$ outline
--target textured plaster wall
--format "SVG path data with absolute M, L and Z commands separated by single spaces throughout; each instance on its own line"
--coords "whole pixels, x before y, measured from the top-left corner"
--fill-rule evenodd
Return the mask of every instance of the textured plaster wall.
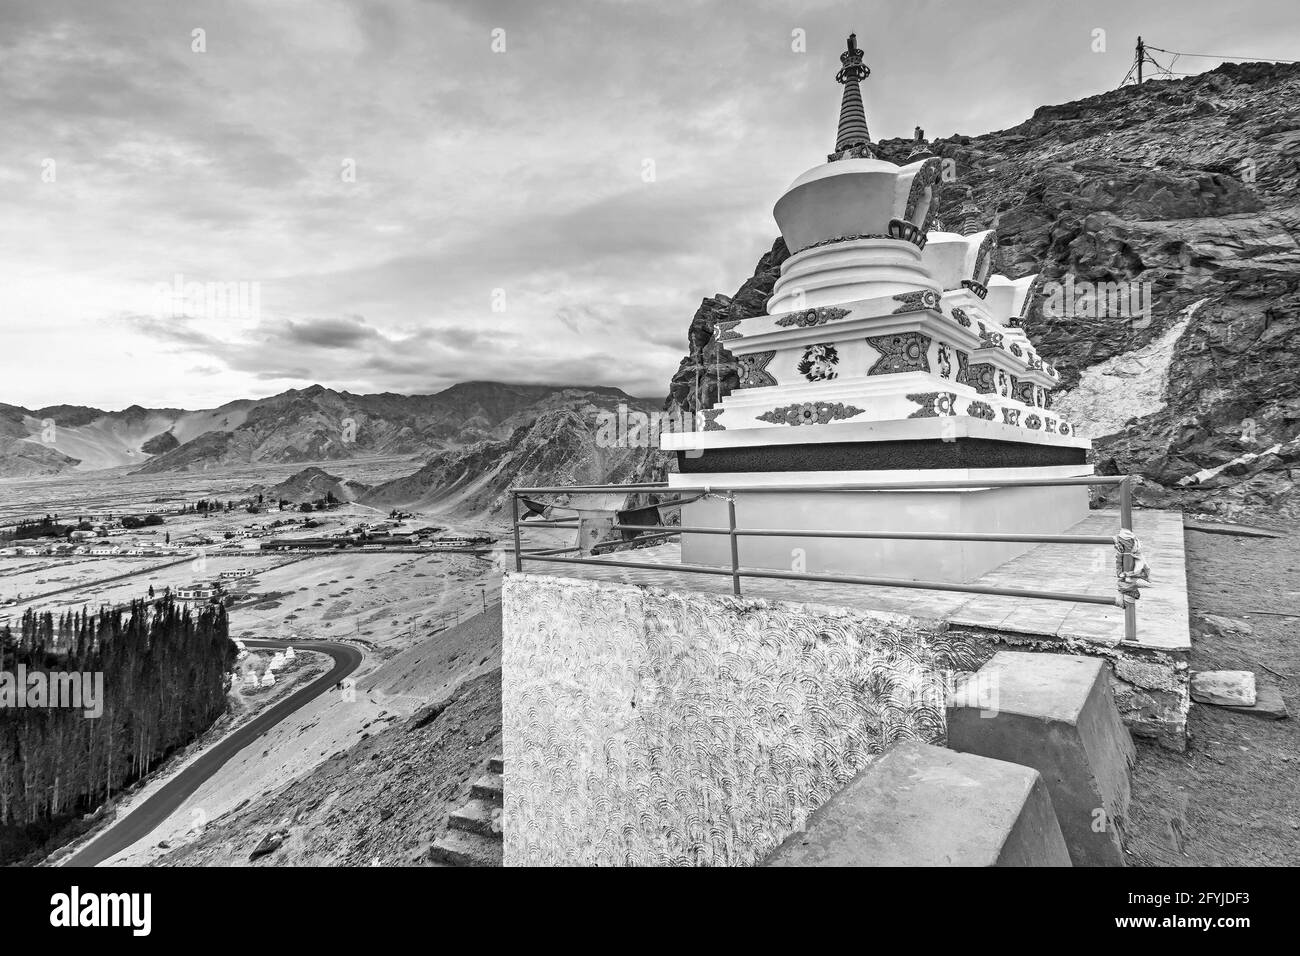
M 955 671 L 975 669 L 974 644 L 938 623 L 880 612 L 510 573 L 503 588 L 503 709 L 506 865 L 749 865 L 761 859 L 804 823 L 808 815 L 892 743 L 902 739 L 937 740 L 944 733 L 944 692 Z

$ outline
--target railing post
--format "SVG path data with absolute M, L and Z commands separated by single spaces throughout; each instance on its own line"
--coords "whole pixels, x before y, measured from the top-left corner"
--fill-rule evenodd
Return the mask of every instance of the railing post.
M 1132 532 L 1132 476 L 1126 476 L 1120 487 L 1120 508 L 1121 530 Z M 1126 641 L 1137 642 L 1136 609 L 1136 601 L 1132 598 L 1124 596 L 1124 636 Z M 1124 572 L 1131 572 L 1134 567 L 1132 551 L 1125 551 L 1122 561 Z
M 522 572 L 522 556 L 520 534 L 518 504 L 518 493 L 512 489 L 511 494 L 511 503 L 514 547 L 515 553 L 515 568 L 517 572 Z
M 739 569 L 738 541 L 735 502 L 735 492 L 731 491 L 727 499 L 730 534 L 729 533 L 733 592 L 735 596 L 741 596 L 741 589 Z

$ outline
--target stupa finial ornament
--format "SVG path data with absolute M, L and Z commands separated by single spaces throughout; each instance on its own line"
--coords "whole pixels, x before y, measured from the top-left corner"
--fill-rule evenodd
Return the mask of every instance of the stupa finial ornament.
M 870 70 L 863 62 L 863 52 L 857 45 L 855 32 L 847 38 L 847 49 L 840 56 L 842 66 L 836 75 L 836 80 L 844 86 L 839 123 L 834 155 L 838 158 L 868 158 L 873 157 L 860 86 L 860 81 L 870 76 Z M 851 156 L 840 155 L 852 150 Z

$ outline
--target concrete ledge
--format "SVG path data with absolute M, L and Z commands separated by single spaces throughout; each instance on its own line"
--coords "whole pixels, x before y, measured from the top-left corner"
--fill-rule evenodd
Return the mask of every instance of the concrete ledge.
M 1135 756 L 1132 740 L 1121 720 L 1112 697 L 1107 666 L 1097 658 L 1059 654 L 1042 654 L 1000 651 L 974 675 L 959 683 L 947 708 L 948 746 L 955 750 L 1032 767 L 1040 773 L 1050 791 L 1055 812 L 1075 866 L 1123 866 L 1122 826 L 1130 798 L 1129 771 Z
M 1073 655 L 1093 657 L 1109 665 L 1107 670 L 1112 696 L 1123 723 L 1134 736 L 1152 741 L 1167 749 L 1184 753 L 1187 748 L 1187 723 L 1190 706 L 1188 661 L 1191 653 L 1187 648 L 1150 648 L 1116 639 L 1107 642 L 1069 635 L 1041 635 L 953 624 L 949 633 L 976 648 L 977 663 L 987 661 L 1007 648 L 1024 652 Z
M 1046 787 L 1037 770 L 915 742 L 903 742 L 862 773 L 812 814 L 803 831 L 793 834 L 763 862 L 772 866 L 1070 866 L 1070 860 Z

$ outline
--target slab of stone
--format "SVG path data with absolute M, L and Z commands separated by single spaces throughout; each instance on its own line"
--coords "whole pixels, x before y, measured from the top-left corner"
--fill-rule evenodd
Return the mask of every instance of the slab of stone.
M 1030 768 L 910 741 L 898 744 L 849 783 L 809 817 L 804 829 L 793 834 L 764 861 L 765 866 L 1070 866 L 1069 855 L 1045 785 L 1039 774 Z
M 1278 720 L 1287 718 L 1289 714 L 1278 682 L 1267 674 L 1261 673 L 1256 675 L 1256 703 L 1252 706 L 1225 706 L 1224 709 L 1236 712 L 1250 714 L 1264 718 Z
M 976 673 L 957 685 L 947 707 L 948 745 L 955 750 L 1036 768 L 1046 784 L 1074 866 L 1124 866 L 1122 828 L 1130 798 L 1130 769 L 1136 756 L 1132 740 L 1121 720 L 1112 695 L 1108 667 L 1101 659 L 1075 655 L 1000 651 Z
M 1217 670 L 1197 672 L 1191 675 L 1190 690 L 1192 700 L 1204 704 L 1240 707 L 1253 707 L 1256 703 L 1257 695 L 1255 674 L 1250 671 Z
M 1251 526 L 1220 522 L 1184 519 L 1184 527 L 1189 530 L 1211 533 L 1246 537 L 1279 538 L 1284 536 L 1280 533 L 1267 529 Z
M 1250 622 L 1221 615 L 1203 613 L 1198 616 L 1197 629 L 1204 635 L 1225 638 L 1243 637 L 1253 634 L 1254 628 Z

